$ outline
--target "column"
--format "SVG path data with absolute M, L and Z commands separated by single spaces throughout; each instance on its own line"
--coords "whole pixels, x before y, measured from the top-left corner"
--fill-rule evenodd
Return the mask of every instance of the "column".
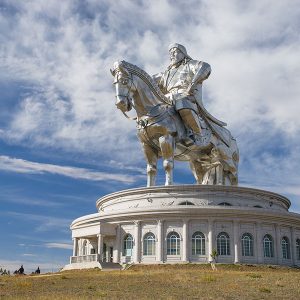
M 78 254 L 78 238 L 74 237 L 76 238 L 73 238 L 73 256 L 77 256 Z
M 140 236 L 140 221 L 135 221 L 134 232 L 134 244 L 135 248 L 134 249 L 134 253 L 133 262 L 135 263 L 139 263 L 140 261 L 140 243 L 141 245 Z
M 233 231 L 234 233 L 234 263 L 239 263 L 239 225 L 238 221 L 235 220 L 233 225 L 234 225 Z
M 256 249 L 257 263 L 263 263 L 264 256 L 263 249 L 263 245 L 262 228 L 262 224 L 259 222 L 257 222 L 256 225 Z
M 99 259 L 99 261 L 103 261 L 103 240 L 104 236 L 101 234 L 99 234 L 97 235 L 98 239 L 97 248 L 97 252 Z
M 81 256 L 83 255 L 83 248 L 82 250 L 83 244 L 83 240 L 81 237 L 78 242 L 78 255 Z
M 292 261 L 292 265 L 296 265 L 296 260 L 297 256 L 296 249 L 296 240 L 295 231 L 293 227 L 291 227 L 291 235 L 290 248 Z
M 162 237 L 163 231 L 163 221 L 159 220 L 157 222 L 157 248 L 156 246 L 157 255 L 156 255 L 158 263 L 159 262 L 163 262 L 163 235 Z
M 118 263 L 120 262 L 121 244 L 120 242 L 121 236 L 121 226 L 119 223 L 116 228 L 116 237 L 115 242 L 113 262 Z
M 208 261 L 210 262 L 214 261 L 213 260 L 211 256 L 213 249 L 213 222 L 210 218 L 208 221 Z
M 275 239 L 276 245 L 275 243 L 276 254 L 276 258 L 277 264 L 280 264 L 282 260 L 281 242 L 281 238 L 280 229 L 279 225 L 275 224 L 275 233 L 276 237 Z
M 182 239 L 183 237 L 182 246 L 182 261 L 186 261 L 185 262 L 189 260 L 189 252 L 188 245 L 189 247 L 188 238 L 188 219 L 183 219 L 183 228 Z

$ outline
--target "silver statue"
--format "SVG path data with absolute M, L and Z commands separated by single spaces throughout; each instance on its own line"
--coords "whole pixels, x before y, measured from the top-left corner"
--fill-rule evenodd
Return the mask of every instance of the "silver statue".
M 169 46 L 169 51 L 171 63 L 165 72 L 152 76 L 157 82 L 160 88 L 167 98 L 171 100 L 184 123 L 188 134 L 191 139 L 190 143 L 192 144 L 201 145 L 201 126 L 199 118 L 199 107 L 203 108 L 202 99 L 202 82 L 209 77 L 211 70 L 210 65 L 204 62 L 194 60 L 188 55 L 184 46 L 176 43 Z M 186 141 L 187 144 L 190 141 Z
M 169 49 L 171 64 L 166 71 L 152 77 L 136 66 L 124 61 L 116 62 L 112 71 L 116 93 L 116 105 L 128 119 L 127 112 L 134 108 L 137 115 L 136 119 L 137 123 L 138 136 L 142 144 L 147 163 L 147 186 L 155 186 L 157 159 L 163 157 L 163 164 L 166 174 L 166 185 L 171 185 L 173 181 L 173 172 L 174 158 L 181 161 L 189 161 L 191 169 L 198 184 L 237 185 L 238 181 L 237 175 L 239 155 L 236 141 L 225 127 L 225 123 L 218 120 L 208 113 L 202 104 L 202 83 L 210 74 L 211 70 L 209 64 L 193 60 L 187 53 L 185 47 L 179 44 L 172 44 Z

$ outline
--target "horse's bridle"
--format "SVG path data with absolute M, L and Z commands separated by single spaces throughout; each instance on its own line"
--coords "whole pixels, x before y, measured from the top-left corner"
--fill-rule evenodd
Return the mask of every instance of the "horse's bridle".
M 128 89 L 127 95 L 124 95 L 118 94 L 114 97 L 124 97 L 131 106 L 132 107 L 137 111 L 135 106 L 132 101 L 131 97 L 129 97 L 132 86 L 134 86 L 137 91 L 137 88 L 134 83 L 133 78 L 133 74 L 129 74 L 132 76 L 128 76 L 123 80 L 128 79 L 126 80 L 130 81 L 130 85 Z M 138 124 L 144 128 L 150 125 L 157 123 L 157 121 L 153 123 L 148 123 L 148 120 L 142 120 L 142 119 L 136 123 L 138 123 Z M 121 111 L 126 118 L 131 120 L 135 121 L 139 118 L 137 117 L 131 117 L 126 114 L 126 112 L 125 112 L 121 110 Z M 158 116 L 159 115 L 154 115 L 154 116 L 150 114 L 143 115 L 146 117 L 154 118 Z M 119 83 L 119 77 L 117 74 L 117 79 L 114 83 L 114 84 Z M 161 115 L 165 115 L 166 112 L 165 112 Z M 122 74 L 123 74 L 121 71 L 119 72 Z M 122 83 L 120 83 L 124 85 L 126 84 Z
M 120 97 L 124 97 L 127 101 L 130 106 L 131 104 L 131 107 L 135 108 L 133 103 L 130 97 L 129 97 L 132 86 L 134 86 L 136 88 L 133 81 L 132 74 L 130 74 L 132 75 L 125 78 L 129 80 L 127 81 L 130 81 L 130 85 L 128 89 L 127 95 L 122 95 L 118 94 L 115 96 L 116 98 Z M 126 118 L 132 120 L 137 120 L 137 117 L 131 117 L 126 114 L 127 113 L 122 110 L 121 111 Z M 119 77 L 117 74 L 117 79 L 114 83 L 114 84 L 119 83 Z M 128 106 L 127 104 L 127 108 L 128 110 Z M 121 84 L 125 85 L 124 83 Z

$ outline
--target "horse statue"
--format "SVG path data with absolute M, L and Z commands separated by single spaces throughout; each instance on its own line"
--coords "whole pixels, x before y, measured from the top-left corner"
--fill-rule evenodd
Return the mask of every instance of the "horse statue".
M 225 123 L 214 121 L 212 116 L 202 108 L 199 114 L 199 120 L 202 128 L 201 135 L 201 143 L 196 145 L 186 143 L 187 137 L 187 131 L 178 113 L 175 109 L 173 104 L 161 91 L 159 87 L 152 77 L 143 70 L 136 66 L 124 61 L 120 61 L 115 63 L 111 72 L 114 77 L 114 84 L 116 91 L 116 105 L 127 118 L 136 120 L 137 124 L 137 134 L 142 146 L 145 156 L 147 164 L 147 186 L 154 186 L 157 172 L 157 162 L 159 158 L 163 158 L 163 165 L 166 175 L 165 185 L 172 185 L 173 181 L 173 173 L 174 159 L 181 161 L 188 161 L 193 174 L 198 184 L 225 185 L 237 185 L 238 181 L 237 173 L 239 157 L 237 145 L 235 140 L 224 126 Z M 125 113 L 133 109 L 137 112 L 135 118 L 130 117 Z

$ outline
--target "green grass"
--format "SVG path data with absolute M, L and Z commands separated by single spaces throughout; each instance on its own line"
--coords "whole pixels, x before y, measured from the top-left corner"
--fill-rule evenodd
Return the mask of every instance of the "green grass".
M 165 265 L 133 266 L 125 271 L 104 272 L 100 270 L 81 270 L 67 271 L 62 273 L 37 276 L 0 276 L 0 299 L 158 299 L 257 299 L 299 299 L 300 291 L 300 271 L 296 269 L 281 267 L 270 268 L 266 266 L 224 265 L 217 265 L 217 270 L 213 272 L 209 265 L 193 264 L 179 265 Z

